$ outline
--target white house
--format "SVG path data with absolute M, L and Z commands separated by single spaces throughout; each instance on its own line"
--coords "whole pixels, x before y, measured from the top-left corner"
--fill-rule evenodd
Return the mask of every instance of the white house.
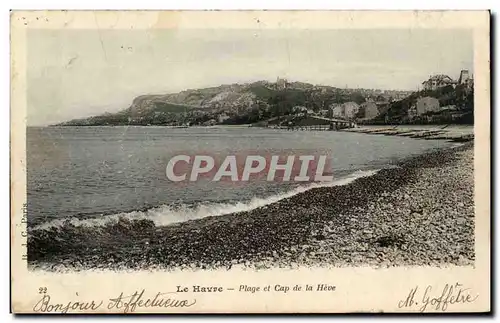
M 359 105 L 355 102 L 347 102 L 343 104 L 343 111 L 344 115 L 343 116 L 349 119 L 354 119 L 359 110 Z

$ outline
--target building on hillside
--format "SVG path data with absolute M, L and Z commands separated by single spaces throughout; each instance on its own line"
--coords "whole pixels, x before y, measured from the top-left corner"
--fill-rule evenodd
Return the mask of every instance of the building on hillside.
M 342 103 L 343 111 L 343 116 L 348 119 L 354 119 L 359 110 L 359 105 L 355 102 L 347 102 L 343 104 Z
M 429 112 L 437 112 L 441 109 L 440 108 L 439 100 L 435 98 L 427 96 L 428 97 L 422 97 L 418 99 L 416 103 L 416 107 L 417 115 L 422 115 Z
M 439 74 L 440 75 L 436 75 L 432 76 L 427 80 L 422 83 L 424 89 L 427 90 L 436 90 L 436 89 L 450 85 L 454 86 L 458 83 L 455 81 L 448 76 L 447 75 Z
M 330 116 L 335 118 L 354 119 L 359 110 L 359 106 L 357 103 L 353 102 L 345 102 L 347 103 L 338 104 L 340 103 L 335 103 L 331 104 L 329 108 L 331 112 Z
M 360 107 L 361 108 L 364 110 L 364 119 L 368 119 L 366 120 L 372 119 L 378 116 L 379 115 L 379 111 L 377 105 L 374 101 L 369 101 L 362 103 Z
M 386 113 L 389 109 L 391 105 L 390 102 L 386 101 L 381 101 L 377 102 L 372 99 L 368 99 L 367 101 L 360 105 L 358 110 L 359 112 L 360 110 L 364 120 L 370 120 L 375 118 Z
M 463 85 L 465 85 L 465 88 L 467 93 L 473 90 L 473 79 L 468 70 L 462 70 L 460 74 L 460 76 L 458 80 L 458 84 Z
M 470 78 L 469 71 L 467 70 L 461 70 L 460 76 L 458 80 L 458 84 L 466 84 Z
M 387 90 L 386 92 L 385 90 L 384 96 L 390 100 L 387 100 L 392 102 L 401 100 L 411 95 L 412 91 L 403 91 Z
M 287 88 L 288 82 L 286 79 L 283 79 L 279 77 L 277 77 L 276 84 L 276 89 L 279 90 L 283 90 Z
M 473 78 L 469 78 L 465 83 L 466 87 L 466 93 L 468 94 L 472 92 L 474 88 L 474 82 Z
M 465 74 L 462 78 L 462 73 L 461 74 L 460 84 L 465 85 L 466 90 L 467 92 L 471 92 L 473 89 L 474 85 L 474 81 L 472 76 L 467 73 L 469 72 L 465 70 L 461 72 L 466 72 L 468 72 L 463 74 Z
M 331 105 L 330 104 L 331 116 L 331 117 L 340 118 L 340 117 L 344 117 L 344 108 L 342 104 L 335 103 Z

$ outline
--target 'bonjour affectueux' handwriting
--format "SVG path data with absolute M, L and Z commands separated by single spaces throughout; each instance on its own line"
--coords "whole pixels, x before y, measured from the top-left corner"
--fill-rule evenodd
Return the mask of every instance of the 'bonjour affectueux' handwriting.
M 398 308 L 417 308 L 421 313 L 429 310 L 444 311 L 450 310 L 453 305 L 471 303 L 477 299 L 479 295 L 472 293 L 471 288 L 467 288 L 458 282 L 454 284 L 447 284 L 441 289 L 429 285 L 424 288 L 420 288 L 417 286 L 411 289 L 404 299 L 400 300 L 398 303 Z
M 196 304 L 196 299 L 187 299 L 178 297 L 176 292 L 167 292 L 165 293 L 159 292 L 150 297 L 145 295 L 145 289 L 126 295 L 122 292 L 116 297 L 110 298 L 106 301 L 102 300 L 90 300 L 84 301 L 80 300 L 61 303 L 54 302 L 46 290 L 41 292 L 41 297 L 33 307 L 33 311 L 39 313 L 65 313 L 78 311 L 91 312 L 104 312 L 111 311 L 127 313 L 132 313 L 139 309 L 152 308 L 187 308 Z
M 93 299 L 83 300 L 76 292 L 74 300 L 59 302 L 49 294 L 47 287 L 40 287 L 38 291 L 40 297 L 33 307 L 33 311 L 37 313 L 54 313 L 93 312 L 99 313 L 112 312 L 132 313 L 147 308 L 163 309 L 168 308 L 188 308 L 196 304 L 197 300 L 186 295 L 193 293 L 196 294 L 220 294 L 228 291 L 238 293 L 253 294 L 258 293 L 273 292 L 285 294 L 296 292 L 316 292 L 327 293 L 336 291 L 336 286 L 325 283 L 314 284 L 305 284 L 283 285 L 279 284 L 259 286 L 255 286 L 242 284 L 237 288 L 225 288 L 221 286 L 209 286 L 195 285 L 189 286 L 177 285 L 174 292 L 159 292 L 155 294 L 148 294 L 145 289 L 139 290 L 129 294 L 122 292 L 117 296 L 112 298 L 99 300 Z

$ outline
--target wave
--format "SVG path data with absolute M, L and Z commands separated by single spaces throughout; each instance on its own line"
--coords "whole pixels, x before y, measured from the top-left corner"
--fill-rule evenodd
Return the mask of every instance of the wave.
M 144 211 L 136 211 L 125 213 L 120 213 L 93 218 L 78 219 L 73 217 L 57 219 L 35 226 L 30 230 L 41 230 L 62 227 L 69 224 L 76 227 L 101 227 L 115 224 L 122 220 L 147 220 L 152 221 L 157 226 L 165 226 L 197 219 L 214 216 L 220 216 L 228 214 L 248 211 L 271 204 L 315 188 L 347 185 L 359 178 L 371 176 L 380 170 L 369 170 L 357 171 L 345 177 L 332 182 L 319 182 L 297 187 L 289 191 L 263 198 L 254 198 L 247 202 L 225 203 L 209 203 L 201 204 L 195 207 L 186 205 L 174 206 L 164 205 Z

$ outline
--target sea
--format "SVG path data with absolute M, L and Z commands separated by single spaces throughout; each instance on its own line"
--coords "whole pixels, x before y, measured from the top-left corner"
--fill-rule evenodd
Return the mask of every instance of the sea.
M 27 132 L 27 212 L 29 229 L 40 229 L 58 226 L 69 221 L 76 226 L 94 226 L 105 225 L 123 218 L 152 220 L 158 227 L 210 216 L 215 216 L 248 210 L 269 204 L 319 186 L 344 185 L 362 176 L 370 176 L 382 168 L 396 167 L 398 162 L 409 157 L 438 149 L 449 147 L 454 144 L 440 140 L 422 140 L 405 137 L 377 135 L 331 131 L 290 131 L 279 129 L 240 127 L 197 127 L 181 128 L 146 126 L 125 126 L 121 127 L 28 127 Z M 243 183 L 227 181 L 215 182 L 207 178 L 192 182 L 173 182 L 166 177 L 166 166 L 172 157 L 181 154 L 193 156 L 199 154 L 218 156 L 256 154 L 256 152 L 277 155 L 304 154 L 327 155 L 330 161 L 326 172 L 334 177 L 332 182 L 293 182 L 253 180 Z

